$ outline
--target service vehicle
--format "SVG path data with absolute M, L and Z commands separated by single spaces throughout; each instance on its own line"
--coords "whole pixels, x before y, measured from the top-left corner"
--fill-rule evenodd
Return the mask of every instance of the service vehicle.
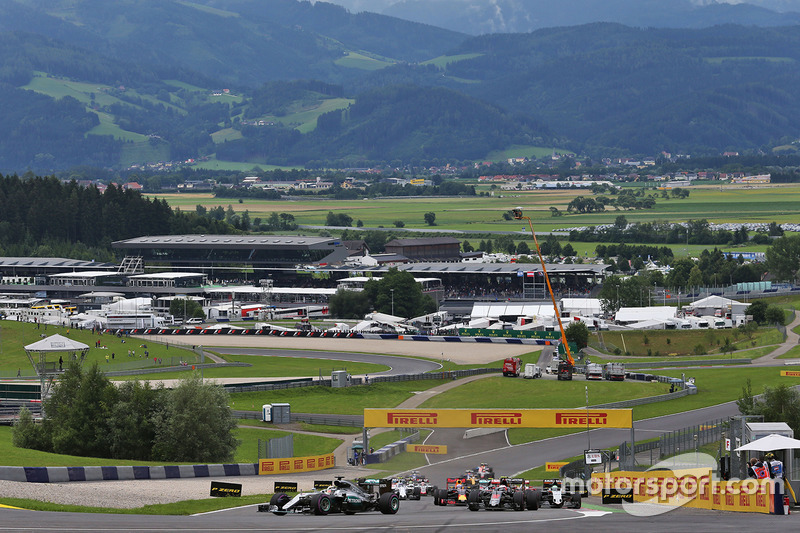
M 603 369 L 601 365 L 597 363 L 587 363 L 585 370 L 585 376 L 586 380 L 603 380 Z
M 537 510 L 542 496 L 529 488 L 526 480 L 520 478 L 481 480 L 477 489 L 468 490 L 467 504 L 469 511 L 477 511 L 481 509 L 494 510 L 512 509 L 516 511 L 531 510 Z
M 558 306 L 552 288 L 544 259 L 541 252 L 533 227 L 531 218 L 523 215 L 523 211 L 521 207 L 517 207 L 510 210 L 515 220 L 527 220 L 541 266 L 544 279 L 553 305 L 554 315 L 558 324 L 561 337 L 561 344 L 559 347 L 563 346 L 564 352 L 564 359 L 559 358 L 557 374 L 557 380 L 572 380 L 575 363 L 566 336 L 565 330 L 561 318 L 561 311 Z
M 577 509 L 581 508 L 581 496 L 580 492 L 566 490 L 560 479 L 547 479 L 543 481 L 543 486 L 541 494 L 541 503 L 546 503 L 553 508 L 560 508 L 565 505 L 569 508 Z
M 269 504 L 258 505 L 258 512 L 271 512 L 276 515 L 281 516 L 291 513 L 300 514 L 326 515 L 332 513 L 354 514 L 359 512 L 378 511 L 384 514 L 394 514 L 398 512 L 400 499 L 398 494 L 391 489 L 391 480 L 362 479 L 357 483 L 345 480 L 339 475 L 332 485 L 322 491 L 299 493 L 293 498 L 284 493 L 277 493 L 272 496 Z
M 508 377 L 517 377 L 521 374 L 522 363 L 520 357 L 509 357 L 504 360 L 503 369 L 503 376 Z
M 607 380 L 620 381 L 624 381 L 625 377 L 625 368 L 624 363 L 615 362 L 610 362 L 605 364 L 603 368 L 603 378 Z
M 525 365 L 523 376 L 526 379 L 534 379 L 542 377 L 542 371 L 540 366 L 533 364 L 529 363 Z

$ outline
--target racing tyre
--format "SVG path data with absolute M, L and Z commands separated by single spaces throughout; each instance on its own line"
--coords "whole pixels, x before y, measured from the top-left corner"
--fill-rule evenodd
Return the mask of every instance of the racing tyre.
M 277 511 L 273 511 L 273 514 L 280 516 L 287 514 L 287 511 L 283 511 L 283 506 L 287 504 L 290 500 L 289 496 L 284 493 L 275 493 L 272 497 L 270 501 L 270 506 L 277 506 L 279 510 Z
M 419 487 L 415 487 L 412 492 L 412 494 L 410 498 L 409 499 L 417 500 L 421 500 L 421 488 Z
M 471 490 L 468 494 L 468 509 L 471 511 L 478 511 L 480 507 L 480 496 L 479 491 L 475 490 Z
M 396 493 L 386 492 L 380 496 L 379 503 L 378 507 L 381 513 L 386 514 L 396 514 L 399 508 L 399 498 Z
M 314 515 L 327 515 L 330 511 L 332 506 L 330 497 L 326 494 L 317 494 L 312 496 L 310 502 L 310 506 Z
M 431 493 L 431 494 L 433 498 L 433 504 L 436 506 L 440 505 L 439 493 L 439 489 L 438 488 L 434 488 Z
M 572 494 L 571 502 L 572 504 L 572 508 L 576 509 L 580 509 L 582 505 L 582 498 L 580 493 L 578 492 L 577 492 Z
M 523 511 L 526 509 L 525 496 L 523 492 L 518 490 L 518 491 L 514 492 L 513 497 L 514 511 Z
M 436 498 L 436 492 L 438 491 L 438 487 L 436 486 L 432 486 L 434 487 L 429 488 L 427 492 L 427 495 L 432 495 L 434 499 L 435 502 Z
M 538 510 L 540 505 L 540 495 L 537 491 L 531 490 L 525 490 L 525 498 L 528 511 L 529 510 Z

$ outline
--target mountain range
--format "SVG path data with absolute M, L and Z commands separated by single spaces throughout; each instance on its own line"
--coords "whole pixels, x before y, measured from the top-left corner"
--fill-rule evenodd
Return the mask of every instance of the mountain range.
M 355 12 L 373 12 L 431 25 L 473 35 L 489 33 L 524 33 L 555 26 L 572 26 L 598 22 L 609 22 L 644 28 L 704 28 L 722 24 L 734 24 L 768 26 L 782 26 L 800 22 L 800 1 L 796 0 L 560 0 L 556 2 L 549 0 L 330 0 Z
M 10 0 L 0 3 L 0 127 L 0 171 L 53 171 L 83 165 L 120 169 L 147 163 L 209 159 L 262 165 L 331 166 L 475 161 L 511 148 L 524 154 L 557 147 L 589 155 L 656 154 L 662 151 L 704 154 L 743 150 L 791 149 L 800 135 L 800 104 L 794 96 L 800 80 L 800 33 L 797 26 L 718 25 L 700 29 L 644 27 L 607 22 L 544 28 L 522 33 L 488 33 L 478 36 L 380 14 L 351 11 L 331 3 L 288 0 Z M 754 7 L 725 4 L 695 8 L 750 9 Z M 666 5 L 658 0 L 641 0 L 640 4 Z M 783 13 L 786 23 L 793 23 L 792 13 Z

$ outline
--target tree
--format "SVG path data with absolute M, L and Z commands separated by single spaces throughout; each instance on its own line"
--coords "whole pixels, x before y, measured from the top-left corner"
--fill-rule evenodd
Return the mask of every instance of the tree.
M 111 407 L 116 399 L 117 389 L 100 370 L 97 361 L 86 371 L 77 361 L 71 361 L 50 396 L 43 402 L 43 410 L 46 414 L 43 425 L 43 436 L 47 442 L 45 446 L 54 453 L 96 457 L 110 457 L 111 442 L 109 424 Z
M 736 402 L 740 412 L 744 415 L 762 415 L 765 422 L 786 422 L 795 432 L 800 431 L 800 392 L 786 384 L 775 387 L 765 386 L 763 394 L 759 398 L 753 395 L 751 383 L 748 378 L 741 397 Z
M 396 228 L 403 228 L 405 225 L 403 221 L 401 220 L 395 220 L 393 223 Z
M 794 235 L 780 237 L 773 242 L 772 246 L 768 247 L 766 251 L 766 260 L 767 266 L 770 271 L 777 279 L 793 281 L 797 278 L 798 270 L 800 270 L 800 235 Z
M 329 299 L 329 308 L 331 316 L 335 318 L 361 319 L 372 310 L 372 305 L 365 291 L 355 291 L 340 289 Z
M 769 324 L 783 325 L 785 318 L 785 314 L 782 308 L 774 305 L 769 305 L 765 312 L 765 322 Z
M 194 373 L 172 390 L 165 391 L 165 400 L 153 418 L 155 430 L 155 438 L 153 444 L 153 460 L 165 461 L 196 462 L 210 463 L 232 461 L 238 442 L 232 433 L 236 426 L 236 421 L 229 406 L 229 395 L 221 385 L 204 383 L 199 374 Z
M 164 393 L 164 388 L 152 389 L 149 382 L 127 381 L 118 387 L 118 397 L 110 411 L 109 427 L 111 446 L 111 458 L 130 459 L 146 461 L 151 460 L 153 442 L 155 437 L 155 430 L 153 419 L 159 405 L 160 395 Z
M 394 311 L 394 316 L 413 317 L 431 313 L 436 310 L 436 305 L 431 297 L 422 293 L 422 287 L 414 278 L 410 272 L 397 270 L 397 268 L 391 268 L 379 281 L 373 280 L 366 283 L 364 291 L 373 307 L 380 312 L 390 314 Z
M 200 303 L 188 297 L 182 298 L 174 298 L 170 304 L 170 314 L 174 317 L 199 318 L 206 318 L 205 314 Z
M 764 301 L 759 300 L 754 302 L 748 306 L 745 312 L 746 315 L 752 315 L 753 321 L 759 324 L 763 324 L 767 321 L 766 317 L 767 305 Z
M 621 214 L 617 216 L 615 220 L 614 225 L 617 229 L 621 231 L 626 229 L 628 223 L 627 219 L 625 215 Z
M 465 252 L 471 252 L 475 251 L 473 247 L 469 242 L 468 240 L 464 240 L 462 244 L 462 251 Z
M 572 321 L 565 330 L 565 335 L 568 342 L 572 342 L 576 344 L 579 350 L 588 346 L 589 330 L 585 323 L 581 321 Z
M 436 224 L 435 222 L 436 216 L 434 212 L 426 212 L 424 215 L 424 220 L 427 225 L 431 226 L 435 226 Z
M 517 254 L 524 255 L 528 255 L 532 252 L 526 242 L 522 241 L 517 246 Z
M 572 243 L 568 243 L 562 248 L 562 253 L 564 256 L 571 257 L 576 255 L 576 253 L 571 244 Z

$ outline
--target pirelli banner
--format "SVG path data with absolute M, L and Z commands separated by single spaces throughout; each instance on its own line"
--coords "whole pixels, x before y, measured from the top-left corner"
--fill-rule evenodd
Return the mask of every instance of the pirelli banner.
M 515 428 L 630 428 L 632 424 L 632 409 L 626 409 L 442 409 L 368 409 L 364 409 L 364 427 L 414 427 L 437 428 Z
M 447 445 L 416 445 L 408 444 L 405 451 L 417 453 L 432 454 L 447 454 Z
M 783 377 L 800 377 L 800 371 L 793 371 L 781 370 L 779 374 Z
M 306 472 L 326 469 L 335 467 L 335 459 L 333 453 L 322 455 L 286 458 L 264 459 L 259 459 L 259 475 L 267 475 Z

